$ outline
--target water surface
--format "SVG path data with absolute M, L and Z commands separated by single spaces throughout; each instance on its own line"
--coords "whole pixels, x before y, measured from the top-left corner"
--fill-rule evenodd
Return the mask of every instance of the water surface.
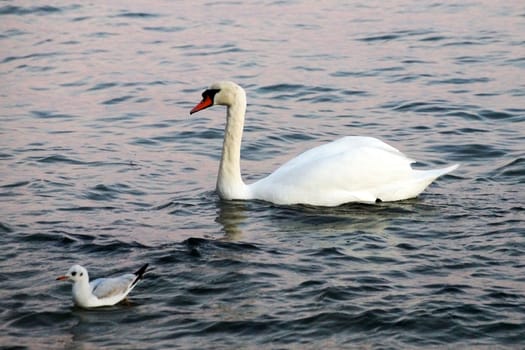
M 525 332 L 525 194 L 525 5 L 520 1 L 422 2 L 403 0 L 385 2 L 295 1 L 195 1 L 189 2 L 153 0 L 61 4 L 38 1 L 3 2 L 0 6 L 0 211 L 1 345 L 7 348 L 215 349 L 422 348 L 520 348 Z M 432 184 L 419 198 L 402 202 L 322 208 L 303 206 L 277 206 L 262 202 L 224 202 L 214 192 L 224 126 L 224 110 L 219 107 L 188 116 L 204 88 L 221 79 L 234 80 L 246 89 L 249 103 L 242 152 L 242 166 L 245 182 L 256 181 L 299 152 L 345 135 L 366 135 L 381 138 L 419 161 L 421 169 L 461 162 L 461 168 Z M 153 268 L 133 292 L 129 304 L 98 310 L 82 310 L 71 306 L 70 286 L 53 280 L 76 262 L 85 265 L 94 277 L 133 271 L 148 261 Z

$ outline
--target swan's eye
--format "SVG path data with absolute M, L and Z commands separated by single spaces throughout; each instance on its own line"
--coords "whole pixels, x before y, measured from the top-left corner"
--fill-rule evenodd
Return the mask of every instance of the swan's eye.
M 80 276 L 83 276 L 83 273 L 81 271 Z
M 74 270 L 71 274 L 72 276 L 76 276 L 76 272 Z

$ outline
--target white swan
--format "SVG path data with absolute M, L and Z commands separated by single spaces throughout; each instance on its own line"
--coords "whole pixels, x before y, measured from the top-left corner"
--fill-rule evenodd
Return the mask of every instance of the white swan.
M 191 110 L 190 115 L 215 104 L 227 106 L 227 118 L 221 159 L 216 188 L 220 198 L 228 200 L 242 200 L 257 199 L 279 204 L 306 204 L 320 206 L 336 206 L 350 202 L 373 203 L 379 201 L 397 201 L 415 197 L 425 189 L 436 178 L 457 168 L 457 164 L 442 169 L 424 170 L 415 170 L 409 165 L 415 161 L 408 158 L 395 148 L 377 139 L 369 137 L 346 137 L 311 149 L 290 160 L 268 176 L 248 186 L 242 180 L 240 168 L 240 152 L 246 106 L 246 95 L 244 90 L 234 82 L 224 81 L 213 84 L 202 93 L 203 100 Z

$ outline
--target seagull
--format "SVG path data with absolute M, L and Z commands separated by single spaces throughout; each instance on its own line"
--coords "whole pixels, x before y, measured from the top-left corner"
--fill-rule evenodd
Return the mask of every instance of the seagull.
M 77 264 L 71 267 L 65 275 L 57 277 L 56 280 L 72 281 L 73 285 L 72 290 L 74 304 L 83 308 L 88 308 L 114 305 L 124 300 L 131 291 L 143 276 L 149 264 L 145 264 L 138 270 L 132 274 L 125 274 L 118 277 L 108 278 L 102 278 L 96 279 L 90 282 L 87 269 Z

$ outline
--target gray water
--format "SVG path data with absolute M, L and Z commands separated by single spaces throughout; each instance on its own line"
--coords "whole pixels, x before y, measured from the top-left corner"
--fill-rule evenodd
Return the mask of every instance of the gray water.
M 0 2 L 0 319 L 0 343 L 3 348 L 32 349 L 257 349 L 414 348 L 522 348 L 525 340 L 525 4 L 521 1 L 285 1 L 150 1 L 73 2 L 9 1 Z M 234 80 L 247 90 L 248 108 L 242 152 L 242 169 L 246 183 L 259 179 L 299 152 L 345 135 L 377 136 L 418 161 L 422 169 L 460 162 L 462 167 L 432 184 L 420 197 L 402 202 L 371 205 L 350 204 L 335 208 L 277 206 L 263 202 L 221 202 L 214 190 L 224 126 L 224 108 L 217 107 L 189 116 L 202 91 L 215 80 Z M 92 277 L 132 272 L 148 261 L 152 267 L 124 305 L 87 311 L 72 306 L 70 285 L 54 280 L 76 262 L 88 267 Z

